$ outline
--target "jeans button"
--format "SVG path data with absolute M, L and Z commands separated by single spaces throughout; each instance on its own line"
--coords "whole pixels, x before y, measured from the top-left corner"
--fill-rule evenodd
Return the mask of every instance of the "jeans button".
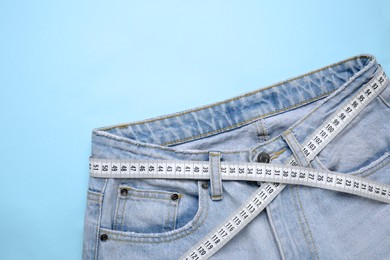
M 203 189 L 208 189 L 209 186 L 207 182 L 205 180 L 204 183 L 203 181 L 201 185 Z
M 178 194 L 175 193 L 171 195 L 171 199 L 175 201 L 176 200 L 179 198 Z
M 128 190 L 126 188 L 122 188 L 120 192 L 122 194 L 120 195 L 126 196 L 128 194 Z
M 108 238 L 107 234 L 102 234 L 100 237 L 101 240 L 104 241 L 108 239 Z
M 265 152 L 260 152 L 262 153 L 259 153 L 257 157 L 257 161 L 261 163 L 269 163 L 270 161 L 270 156 L 269 154 Z

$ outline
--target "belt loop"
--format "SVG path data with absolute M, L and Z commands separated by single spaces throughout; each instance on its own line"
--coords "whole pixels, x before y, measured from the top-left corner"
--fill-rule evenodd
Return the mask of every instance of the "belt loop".
M 223 196 L 223 189 L 222 185 L 220 161 L 221 159 L 221 152 L 214 151 L 210 151 L 209 154 L 209 161 L 210 177 L 211 195 L 211 199 L 214 200 L 222 200 Z
M 293 134 L 289 129 L 282 134 L 282 136 L 288 145 L 292 152 L 296 160 L 299 165 L 304 167 L 308 167 L 312 168 L 311 164 L 307 159 L 307 158 L 304 154 L 301 146 Z

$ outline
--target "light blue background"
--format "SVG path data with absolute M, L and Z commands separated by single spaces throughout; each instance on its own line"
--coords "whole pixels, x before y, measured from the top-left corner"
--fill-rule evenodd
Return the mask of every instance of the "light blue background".
M 361 53 L 374 54 L 387 73 L 390 73 L 390 1 L 321 1 L 262 2 L 258 1 L 41 1 L 15 1 L 0 2 L 0 87 L 1 128 L 0 143 L 1 150 L 0 229 L 0 259 L 81 259 L 82 236 L 88 174 L 88 158 L 90 154 L 91 130 L 96 127 L 140 120 L 175 112 L 219 101 L 278 82 Z

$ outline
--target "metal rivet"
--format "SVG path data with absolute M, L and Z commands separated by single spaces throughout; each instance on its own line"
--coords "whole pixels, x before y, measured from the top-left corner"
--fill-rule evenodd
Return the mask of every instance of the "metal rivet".
M 128 194 L 128 190 L 126 188 L 122 188 L 120 192 L 122 194 L 120 195 L 126 196 Z
M 206 182 L 203 182 L 201 186 L 202 186 L 203 189 L 208 189 L 209 185 L 208 186 L 208 182 L 204 181 Z
M 173 200 L 177 200 L 179 197 L 179 195 L 175 193 L 171 195 L 171 199 Z
M 257 157 L 257 161 L 261 163 L 269 163 L 270 161 L 270 156 L 269 154 L 265 152 L 260 152 L 262 153 L 259 153 Z
M 106 241 L 108 238 L 107 234 L 102 234 L 100 237 L 100 238 L 102 241 Z

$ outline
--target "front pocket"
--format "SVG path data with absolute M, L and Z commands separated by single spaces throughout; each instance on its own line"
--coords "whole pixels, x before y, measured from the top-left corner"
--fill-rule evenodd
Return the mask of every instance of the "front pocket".
M 317 166 L 331 171 L 349 174 L 358 174 L 371 169 L 375 169 L 376 165 L 381 163 L 381 160 L 385 158 L 390 151 L 390 125 L 388 121 L 390 117 L 390 111 L 380 98 L 375 98 L 332 140 L 319 152 L 313 162 L 313 166 Z
M 159 233 L 175 229 L 177 217 L 177 210 L 182 194 L 178 192 L 171 191 L 144 189 L 136 188 L 127 184 L 122 184 L 118 186 L 117 197 L 114 218 L 113 229 L 121 231 L 130 231 L 140 233 Z
M 151 179 L 136 179 L 129 180 L 108 183 L 107 187 L 104 194 L 106 198 L 106 203 L 103 203 L 102 212 L 103 216 L 111 216 L 111 221 L 102 221 L 98 231 L 101 236 L 103 234 L 108 235 L 108 240 L 131 243 L 151 243 L 170 242 L 175 241 L 176 243 L 183 239 L 187 239 L 188 236 L 192 236 L 205 222 L 208 216 L 209 200 L 209 188 L 205 188 L 202 184 L 204 181 L 197 180 Z M 181 197 L 177 207 L 176 225 L 174 229 L 162 232 L 161 229 L 157 231 L 148 232 L 150 226 L 150 222 L 146 222 L 147 230 L 137 231 L 133 230 L 134 223 L 142 221 L 144 214 L 139 212 L 135 216 L 135 218 L 126 220 L 126 226 L 131 227 L 125 231 L 117 230 L 114 224 L 118 225 L 115 219 L 122 208 L 117 207 L 121 202 L 119 198 L 120 190 L 119 186 L 134 187 L 139 190 L 152 190 L 165 191 L 171 193 L 177 192 L 184 196 Z M 159 220 L 163 214 L 153 211 L 152 214 L 159 215 Z M 130 211 L 130 215 L 135 213 Z

